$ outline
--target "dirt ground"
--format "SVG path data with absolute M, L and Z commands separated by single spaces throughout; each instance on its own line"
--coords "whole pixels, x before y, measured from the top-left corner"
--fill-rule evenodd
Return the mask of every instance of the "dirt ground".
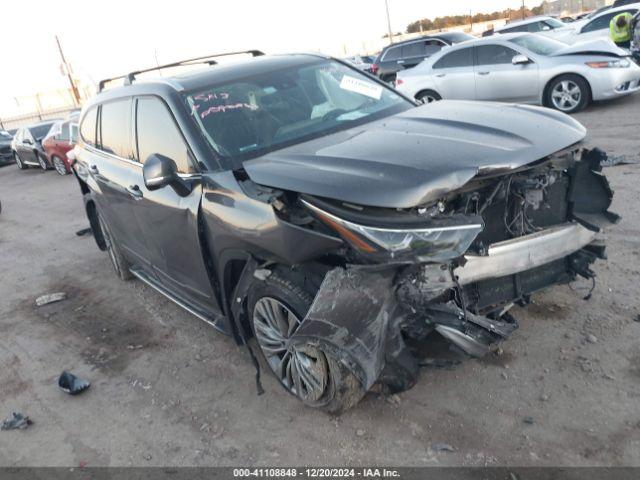
M 33 169 L 23 172 L 12 166 L 0 168 L 0 418 L 15 410 L 29 415 L 35 424 L 25 430 L 0 432 L 0 466 L 258 465 L 640 465 L 640 226 L 640 164 L 605 168 L 616 194 L 612 210 L 624 215 L 623 221 L 607 233 L 609 261 L 596 264 L 598 283 L 590 302 L 582 299 L 589 284 L 583 281 L 540 294 L 527 310 L 513 309 L 522 326 L 503 346 L 502 356 L 467 361 L 453 370 L 426 368 L 414 389 L 389 398 L 369 393 L 358 407 L 337 418 L 306 408 L 283 391 L 272 376 L 262 376 L 266 394 L 257 397 L 253 369 L 248 352 L 138 281 L 120 282 L 113 273 L 107 255 L 98 250 L 91 236 L 77 237 L 74 232 L 87 226 L 75 178 Z M 640 94 L 632 98 L 594 106 L 576 117 L 590 129 L 590 143 L 639 161 Z M 72 398 L 56 388 L 57 377 L 64 368 L 92 380 L 91 389 Z M 36 296 L 57 291 L 67 292 L 68 300 L 36 308 Z M 435 451 L 434 444 L 449 444 L 455 451 Z

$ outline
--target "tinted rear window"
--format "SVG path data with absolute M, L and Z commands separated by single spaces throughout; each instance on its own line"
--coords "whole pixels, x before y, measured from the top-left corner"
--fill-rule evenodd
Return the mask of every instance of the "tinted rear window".
M 130 159 L 134 157 L 131 148 L 131 127 L 130 123 L 131 115 L 131 103 L 130 99 L 112 101 L 104 104 L 101 108 L 100 133 L 100 148 L 106 152 L 123 158 Z
M 464 67 L 472 66 L 473 64 L 472 48 L 464 48 L 452 52 L 445 55 L 436 62 L 433 67 L 435 69 L 449 68 Z
M 29 129 L 34 138 L 37 139 L 43 138 L 49 131 L 52 125 L 52 123 L 46 123 L 48 124 L 37 125 L 39 126 L 30 127 Z
M 381 61 L 391 61 L 396 60 L 401 58 L 401 47 L 391 47 L 393 48 L 389 48 L 383 56 Z

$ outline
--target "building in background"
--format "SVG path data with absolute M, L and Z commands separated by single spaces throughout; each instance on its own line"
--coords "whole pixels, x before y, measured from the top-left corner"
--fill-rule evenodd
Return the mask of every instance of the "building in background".
M 583 12 L 594 10 L 613 3 L 613 0 L 555 0 L 551 1 L 547 1 L 543 2 L 543 7 L 545 14 L 550 15 L 564 16 L 573 15 Z

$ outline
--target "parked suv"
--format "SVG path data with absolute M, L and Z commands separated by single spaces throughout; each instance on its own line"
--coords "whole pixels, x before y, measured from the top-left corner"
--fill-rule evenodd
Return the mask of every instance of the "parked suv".
M 21 169 L 25 169 L 31 166 L 38 166 L 46 171 L 50 166 L 42 145 L 42 141 L 52 127 L 54 121 L 47 121 L 27 127 L 23 127 L 18 129 L 13 139 L 11 148 L 17 166 Z
M 98 248 L 107 251 L 117 275 L 124 280 L 137 277 L 196 316 L 245 345 L 257 345 L 270 369 L 285 389 L 308 405 L 336 413 L 354 405 L 375 382 L 394 392 L 411 387 L 417 380 L 419 360 L 414 347 L 436 330 L 464 354 L 482 356 L 517 328 L 517 322 L 508 311 L 513 304 L 526 305 L 532 292 L 579 277 L 594 278 L 589 265 L 605 253 L 598 231 L 618 218 L 608 210 L 613 194 L 599 166 L 605 155 L 580 145 L 587 132 L 578 122 L 559 112 L 527 106 L 444 101 L 421 106 L 347 63 L 318 55 L 261 56 L 256 50 L 248 62 L 211 66 L 185 75 L 136 83 L 137 71 L 126 76 L 125 86 L 103 90 L 83 108 L 74 167 Z M 213 57 L 187 60 L 183 64 L 214 63 Z
M 379 54 L 371 68 L 371 72 L 386 82 L 393 82 L 398 71 L 414 67 L 427 58 L 440 51 L 444 47 L 476 38 L 468 34 L 461 32 L 444 32 L 437 35 L 418 38 L 392 44 L 384 48 Z

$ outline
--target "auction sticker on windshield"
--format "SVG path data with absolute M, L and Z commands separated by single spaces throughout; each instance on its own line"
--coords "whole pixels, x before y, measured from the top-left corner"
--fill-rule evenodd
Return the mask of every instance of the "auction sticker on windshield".
M 367 96 L 379 100 L 382 94 L 382 87 L 344 74 L 340 84 L 340 88 Z

